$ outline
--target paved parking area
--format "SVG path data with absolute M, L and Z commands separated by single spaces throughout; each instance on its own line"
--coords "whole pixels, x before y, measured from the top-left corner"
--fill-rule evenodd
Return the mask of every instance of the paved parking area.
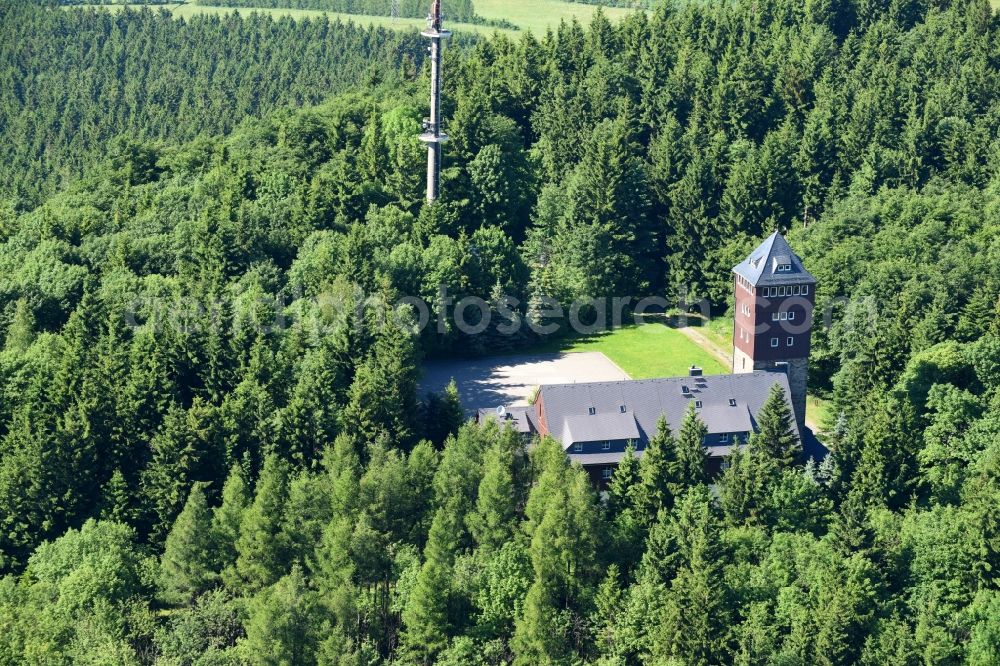
M 429 361 L 424 366 L 420 389 L 421 398 L 429 391 L 442 391 L 451 379 L 455 380 L 465 408 L 470 414 L 479 408 L 494 408 L 500 405 L 525 405 L 536 386 L 544 384 L 623 380 L 631 378 L 601 352 L 581 352 L 451 360 Z

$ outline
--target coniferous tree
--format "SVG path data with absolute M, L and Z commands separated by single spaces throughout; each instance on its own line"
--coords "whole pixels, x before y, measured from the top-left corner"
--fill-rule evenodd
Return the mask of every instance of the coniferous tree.
M 376 109 L 371 112 L 366 123 L 361 144 L 361 149 L 358 160 L 358 165 L 362 178 L 374 184 L 381 182 L 383 166 L 388 162 L 385 152 L 380 112 Z
M 620 630 L 619 649 L 623 654 L 635 659 L 641 654 L 649 654 L 657 625 L 650 623 L 649 618 L 662 618 L 669 583 L 675 576 L 679 566 L 677 535 L 671 522 L 668 510 L 660 510 L 648 533 L 643 554 L 635 576 L 635 583 L 630 587 Z
M 103 504 L 101 512 L 101 519 L 124 524 L 133 524 L 137 518 L 133 503 L 133 492 L 120 469 L 115 469 L 110 478 L 102 490 Z
M 288 497 L 281 528 L 282 532 L 282 540 L 288 548 L 288 557 L 304 568 L 321 537 L 325 528 L 333 517 L 327 476 L 304 470 L 293 477 L 289 484 Z
M 634 454 L 634 447 L 629 443 L 621 460 L 615 470 L 609 487 L 606 507 L 607 519 L 610 526 L 613 560 L 625 575 L 624 579 L 629 580 L 637 563 L 641 559 L 645 537 L 645 526 L 642 520 L 642 515 L 636 506 L 636 497 L 640 487 L 640 464 Z
M 513 472 L 514 455 L 505 441 L 497 439 L 485 453 L 483 464 L 483 476 L 479 486 L 475 509 L 469 514 L 468 521 L 469 528 L 480 552 L 485 555 L 489 555 L 497 551 L 502 545 L 513 537 L 516 526 L 516 509 L 517 495 L 514 485 L 515 481 Z
M 593 620 L 598 653 L 604 658 L 609 660 L 620 656 L 619 636 L 621 619 L 621 611 L 625 600 L 618 567 L 613 564 L 608 567 L 607 573 L 596 593 Z
M 674 496 L 679 490 L 675 480 L 675 472 L 677 461 L 677 443 L 665 419 L 661 417 L 657 425 L 657 431 L 649 441 L 639 465 L 639 479 L 635 492 L 635 503 L 637 518 L 648 528 L 652 524 L 660 510 L 672 507 Z
M 441 446 L 449 435 L 455 434 L 466 419 L 465 413 L 455 381 L 452 379 L 441 394 L 432 393 L 428 395 L 423 408 L 423 435 L 434 444 Z
M 801 456 L 801 444 L 795 434 L 793 427 L 793 417 L 783 389 L 775 384 L 757 416 L 758 433 L 765 448 L 770 455 L 783 466 L 787 467 L 797 463 Z
M 214 510 L 211 521 L 211 532 L 214 543 L 215 570 L 221 573 L 224 583 L 229 587 L 235 587 L 239 584 L 235 568 L 237 553 L 236 545 L 239 538 L 242 521 L 250 501 L 242 469 L 238 464 L 234 464 L 230 471 L 223 487 L 221 504 Z
M 355 512 L 357 508 L 360 478 L 362 472 L 360 458 L 350 437 L 345 434 L 341 434 L 335 440 L 332 446 L 324 452 L 323 465 L 326 470 L 329 484 L 329 498 L 332 516 L 340 516 L 349 515 Z
M 294 460 L 307 463 L 315 460 L 326 446 L 334 441 L 338 430 L 338 387 L 343 382 L 328 344 L 306 354 L 299 370 L 299 380 L 293 389 L 287 406 L 279 412 L 276 421 L 277 438 L 286 454 Z
M 729 602 L 718 554 L 722 551 L 718 521 L 714 513 L 711 494 L 706 486 L 696 486 L 684 495 L 678 505 L 672 527 L 678 543 L 678 570 L 671 583 L 661 623 L 656 632 L 652 649 L 655 656 L 680 658 L 684 663 L 706 665 L 720 662 L 727 649 L 725 638 L 728 628 Z
M 615 469 L 608 490 L 608 517 L 612 521 L 632 506 L 633 496 L 640 480 L 640 464 L 635 455 L 635 447 L 630 443 L 626 447 L 624 454 Z
M 699 484 L 703 484 L 709 481 L 706 468 L 708 456 L 705 447 L 705 438 L 707 434 L 707 429 L 691 401 L 688 407 L 682 422 L 676 445 L 677 454 L 673 476 L 680 488 L 686 489 Z
M 282 526 L 288 495 L 288 464 L 272 453 L 266 458 L 257 484 L 253 502 L 243 514 L 236 546 L 237 556 L 235 567 L 241 589 L 255 591 L 276 583 L 290 567 L 288 544 Z
M 249 615 L 246 626 L 246 637 L 239 646 L 245 659 L 251 663 L 273 666 L 285 664 L 299 664 L 306 666 L 317 663 L 317 646 L 320 633 L 320 617 L 318 604 L 314 592 L 310 590 L 300 568 L 296 565 L 290 572 L 272 585 L 257 593 L 249 603 Z
M 151 463 L 143 475 L 142 482 L 151 505 L 153 538 L 163 538 L 183 507 L 190 486 L 196 481 L 210 481 L 221 479 L 223 474 L 219 467 L 224 460 L 217 410 L 198 400 L 187 411 L 176 405 L 168 413 L 162 427 L 151 443 L 153 451 Z
M 404 630 L 401 650 L 417 663 L 427 665 L 434 664 L 434 659 L 447 645 L 449 634 L 449 600 L 454 561 L 458 544 L 457 536 L 460 530 L 456 517 L 450 508 L 442 507 L 436 513 L 432 523 L 425 552 L 425 561 L 418 575 L 416 584 L 403 611 Z
M 597 544 L 595 530 L 599 520 L 589 479 L 581 468 L 571 467 L 555 441 L 546 439 L 536 451 L 541 466 L 539 482 L 533 489 L 529 498 L 527 530 L 531 539 L 530 553 L 534 572 L 534 580 L 527 594 L 512 642 L 516 665 L 552 662 L 568 659 L 583 648 L 571 630 L 583 610 L 583 605 L 592 590 Z
M 354 525 L 349 516 L 335 516 L 326 527 L 311 564 L 311 578 L 315 583 L 323 603 L 328 610 L 334 623 L 334 631 L 339 637 L 338 641 L 349 640 L 355 635 L 357 618 L 358 592 L 355 582 L 356 570 L 354 558 L 355 551 L 353 540 L 355 533 Z
M 178 604 L 187 603 L 210 587 L 218 578 L 211 525 L 212 516 L 207 504 L 204 485 L 197 482 L 192 488 L 184 507 L 167 536 L 164 552 L 160 564 L 159 584 L 162 598 L 169 603 Z
M 25 299 L 20 299 L 17 303 L 13 318 L 7 330 L 5 348 L 16 353 L 22 353 L 28 349 L 34 339 L 35 333 L 35 321 L 34 314 Z
M 721 506 L 727 518 L 734 524 L 762 525 L 766 521 L 772 484 L 780 469 L 779 463 L 772 456 L 757 432 L 750 436 L 746 448 L 734 450 L 728 458 L 728 468 L 723 473 L 719 482 Z
M 373 441 L 382 436 L 403 443 L 408 443 L 412 437 L 416 413 L 416 349 L 413 337 L 408 329 L 394 325 L 385 325 L 377 338 L 372 356 L 359 367 L 350 390 L 343 420 L 352 435 Z

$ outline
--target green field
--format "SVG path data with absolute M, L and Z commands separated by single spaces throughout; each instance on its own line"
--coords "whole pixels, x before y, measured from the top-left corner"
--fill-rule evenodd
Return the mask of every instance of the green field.
M 597 8 L 591 5 L 554 0 L 476 0 L 475 5 L 478 15 L 488 19 L 505 19 L 518 26 L 519 30 L 529 30 L 537 34 L 557 25 L 562 20 L 569 20 L 575 17 L 584 23 L 588 22 Z M 424 28 L 426 24 L 423 19 L 389 17 L 305 9 L 263 8 L 259 9 L 239 8 L 240 12 L 256 11 L 277 16 L 290 16 L 294 18 L 306 18 L 327 15 L 356 23 L 402 29 Z M 180 19 L 200 14 L 222 14 L 233 12 L 234 8 L 209 6 L 186 3 L 165 5 L 147 5 L 153 9 L 164 9 Z M 500 29 L 489 26 L 449 22 L 448 27 L 455 32 L 466 31 L 484 33 L 500 32 L 517 35 L 517 31 Z M 604 12 L 613 20 L 618 21 L 631 10 L 620 8 L 604 8 Z M 141 3 L 125 5 L 102 5 L 110 9 L 119 9 L 124 6 L 141 8 Z M 88 8 L 94 5 L 81 5 Z
M 555 27 L 562 19 L 569 20 L 575 17 L 585 23 L 589 21 L 596 9 L 595 5 L 589 5 L 558 0 L 474 0 L 476 11 L 480 16 L 489 19 L 505 19 L 513 23 L 523 30 L 530 30 L 536 33 L 544 32 L 548 27 Z M 619 20 L 632 10 L 621 8 L 603 8 L 604 13 L 613 21 Z
M 544 346 L 540 351 L 583 352 L 595 351 L 603 353 L 633 378 L 639 379 L 685 375 L 692 364 L 702 367 L 706 374 L 722 374 L 729 371 L 709 353 L 701 348 L 681 333 L 661 323 L 649 323 L 641 326 L 630 326 L 599 334 L 554 342 Z

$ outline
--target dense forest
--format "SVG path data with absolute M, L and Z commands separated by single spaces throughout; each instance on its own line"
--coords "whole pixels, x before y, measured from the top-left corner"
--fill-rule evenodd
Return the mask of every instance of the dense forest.
M 1000 23 L 985 0 L 829 3 L 806 0 L 726 3 L 665 3 L 613 25 L 599 13 L 587 27 L 567 22 L 547 34 L 458 41 L 446 51 L 446 162 L 443 201 L 423 204 L 424 150 L 418 140 L 427 80 L 417 34 L 256 16 L 175 20 L 164 14 L 0 5 L 3 27 L 24 37 L 0 43 L 3 189 L 0 213 L 0 664 L 672 665 L 677 664 L 1000 664 L 1000 80 Z M 811 382 L 836 405 L 828 459 L 802 464 L 778 393 L 760 416 L 760 429 L 711 490 L 703 473 L 700 422 L 690 414 L 673 437 L 664 426 L 638 461 L 627 457 L 602 497 L 552 440 L 526 444 L 506 428 L 465 424 L 458 392 L 418 396 L 420 358 L 533 345 L 535 334 L 465 333 L 448 317 L 420 330 L 400 297 L 480 296 L 500 310 L 505 295 L 519 299 L 512 317 L 534 322 L 541 298 L 677 294 L 727 307 L 731 266 L 774 228 L 783 229 L 820 284 Z
M 172 19 L 169 13 L 146 9 L 116 13 L 87 10 L 45 11 L 27 2 L 1 2 L 0 31 L 18 38 L 0 40 L 1 85 L 0 93 L 0 198 L 12 198 L 19 209 L 38 203 L 40 197 L 81 176 L 86 167 L 131 140 L 177 142 L 228 133 L 245 118 L 316 103 L 348 87 L 394 87 L 399 81 L 412 79 L 424 58 L 424 43 L 414 34 L 345 24 L 324 18 L 298 21 L 255 13 L 193 17 L 185 21 Z

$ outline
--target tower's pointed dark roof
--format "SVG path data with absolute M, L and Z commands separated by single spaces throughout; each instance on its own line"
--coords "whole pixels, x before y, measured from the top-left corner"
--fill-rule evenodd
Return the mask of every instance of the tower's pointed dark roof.
M 815 284 L 816 280 L 804 267 L 801 260 L 793 251 L 783 236 L 776 231 L 762 243 L 743 261 L 733 268 L 734 273 L 744 277 L 752 286 L 798 284 Z M 788 266 L 788 270 L 779 270 L 779 266 Z

